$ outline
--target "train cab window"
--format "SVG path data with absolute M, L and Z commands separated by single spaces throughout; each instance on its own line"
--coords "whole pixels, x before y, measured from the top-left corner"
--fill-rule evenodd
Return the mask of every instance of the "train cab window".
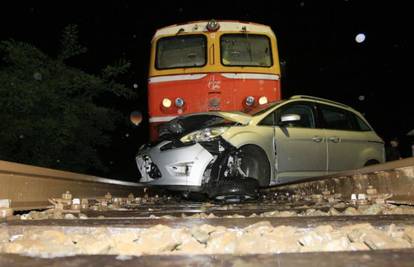
M 248 66 L 265 67 L 269 67 L 273 65 L 272 58 L 271 44 L 270 40 L 267 36 L 263 35 L 241 34 L 223 34 L 220 39 L 221 51 L 221 61 L 223 65 L 228 66 Z
M 207 41 L 205 35 L 183 35 L 181 36 L 165 37 L 158 40 L 157 44 L 156 59 L 155 65 L 157 69 L 185 68 L 190 67 L 203 67 L 206 63 L 206 51 Z

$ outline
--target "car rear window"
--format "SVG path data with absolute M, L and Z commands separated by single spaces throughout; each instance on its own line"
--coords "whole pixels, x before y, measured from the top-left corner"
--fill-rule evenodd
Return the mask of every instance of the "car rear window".
M 359 116 L 355 115 L 354 116 L 356 120 L 357 128 L 357 130 L 362 131 L 370 131 L 372 130 Z

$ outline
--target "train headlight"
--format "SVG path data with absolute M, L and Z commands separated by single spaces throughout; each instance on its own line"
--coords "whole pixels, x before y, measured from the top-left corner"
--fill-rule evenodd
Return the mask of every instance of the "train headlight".
M 208 31 L 211 32 L 217 31 L 220 27 L 220 24 L 215 20 L 214 19 L 210 20 L 207 24 L 207 26 L 206 26 Z
M 268 103 L 268 100 L 266 96 L 263 96 L 259 98 L 259 103 L 260 105 L 264 105 L 264 104 Z
M 162 106 L 165 108 L 170 108 L 172 104 L 172 101 L 170 99 L 166 98 L 165 97 L 162 101 Z
M 175 105 L 179 108 L 183 107 L 185 102 L 184 101 L 183 99 L 178 97 L 178 98 L 175 99 Z
M 248 106 L 252 106 L 254 104 L 255 100 L 256 99 L 252 96 L 248 96 L 246 99 L 245 104 Z

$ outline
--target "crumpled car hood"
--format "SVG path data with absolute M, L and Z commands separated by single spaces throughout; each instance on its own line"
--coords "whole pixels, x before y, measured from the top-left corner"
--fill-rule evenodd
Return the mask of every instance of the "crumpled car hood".
M 201 115 L 209 115 L 214 116 L 221 117 L 227 120 L 239 123 L 243 125 L 245 125 L 249 123 L 252 118 L 252 116 L 248 114 L 241 112 L 226 112 L 212 111 L 210 112 L 196 113 L 183 116 L 181 117 L 186 118 L 190 118 L 194 116 Z
M 165 140 L 170 138 L 179 136 L 201 129 L 205 128 L 210 127 L 228 126 L 238 124 L 245 125 L 249 123 L 253 116 L 240 112 L 204 112 L 202 113 L 195 113 L 178 117 L 168 122 L 161 125 L 158 130 L 159 134 L 160 140 Z

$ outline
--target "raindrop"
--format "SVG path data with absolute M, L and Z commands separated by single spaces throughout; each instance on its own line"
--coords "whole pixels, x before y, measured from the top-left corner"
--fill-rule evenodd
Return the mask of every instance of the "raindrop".
M 358 100 L 363 101 L 365 100 L 365 96 L 364 95 L 360 95 L 358 98 Z
M 36 72 L 33 74 L 33 78 L 38 81 L 41 81 L 42 79 L 42 74 L 40 72 Z
M 357 43 L 361 43 L 365 41 L 366 37 L 364 33 L 360 33 L 356 35 L 355 40 Z
M 133 88 L 137 89 L 138 88 L 138 84 L 136 83 L 134 83 L 133 86 Z
M 142 121 L 142 115 L 140 111 L 133 111 L 132 113 L 131 111 L 130 117 L 130 121 L 136 126 L 138 126 Z
M 23 139 L 24 137 L 23 133 L 22 135 L 21 133 L 19 136 L 20 139 Z
M 304 7 L 305 3 L 303 1 L 301 2 L 300 3 L 300 7 Z
M 125 136 L 126 137 L 128 138 L 129 137 L 129 133 L 126 133 Z

